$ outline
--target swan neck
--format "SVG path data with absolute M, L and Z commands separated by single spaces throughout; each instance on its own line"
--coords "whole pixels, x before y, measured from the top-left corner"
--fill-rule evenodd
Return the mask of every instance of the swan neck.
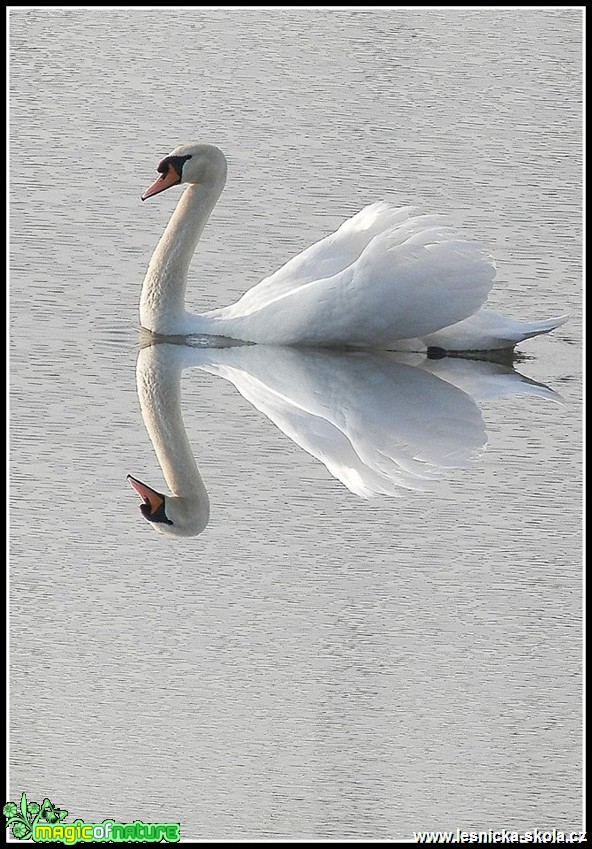
M 185 190 L 152 256 L 143 285 L 140 308 L 141 325 L 152 332 L 162 334 L 182 334 L 186 321 L 185 298 L 189 266 L 202 233 L 224 187 L 224 178 L 210 184 L 194 184 Z

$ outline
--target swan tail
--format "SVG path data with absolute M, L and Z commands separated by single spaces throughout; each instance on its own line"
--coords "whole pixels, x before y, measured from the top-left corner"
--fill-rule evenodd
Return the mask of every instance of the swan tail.
M 455 324 L 422 338 L 423 342 L 430 348 L 441 348 L 446 351 L 481 351 L 505 349 L 511 349 L 517 344 L 529 338 L 550 332 L 563 324 L 569 319 L 565 316 L 531 322 L 514 320 L 482 308 L 473 315 Z
M 539 335 L 550 332 L 568 321 L 569 316 L 561 316 L 535 322 L 514 322 L 517 326 L 520 337 L 517 341 L 521 341 Z

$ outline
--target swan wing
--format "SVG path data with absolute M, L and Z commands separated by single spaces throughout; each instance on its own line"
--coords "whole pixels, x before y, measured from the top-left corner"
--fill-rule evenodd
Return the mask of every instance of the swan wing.
M 287 262 L 276 271 L 246 292 L 233 306 L 225 309 L 228 315 L 233 307 L 236 315 L 245 315 L 253 312 L 282 296 L 316 280 L 330 278 L 351 266 L 377 235 L 389 230 L 395 230 L 417 217 L 417 209 L 411 206 L 396 208 L 386 202 L 378 202 L 367 206 L 346 221 L 333 233 L 310 246 Z
M 382 229 L 376 234 L 377 221 L 362 232 L 357 225 L 351 228 L 352 249 L 344 235 L 358 216 L 348 222 L 332 237 L 313 246 L 249 292 L 231 307 L 208 313 L 213 319 L 222 319 L 227 335 L 251 341 L 271 344 L 388 346 L 393 341 L 420 337 L 465 319 L 481 306 L 490 291 L 495 273 L 495 263 L 477 244 L 460 239 L 438 216 L 416 215 L 410 209 L 389 211 L 382 205 L 378 215 Z M 373 217 L 366 209 L 357 224 Z M 329 272 L 341 266 L 333 275 L 321 277 L 322 271 Z M 299 275 L 295 285 L 290 263 Z

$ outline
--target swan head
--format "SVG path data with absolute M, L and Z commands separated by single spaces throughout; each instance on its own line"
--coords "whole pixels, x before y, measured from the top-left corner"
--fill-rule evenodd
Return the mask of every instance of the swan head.
M 196 499 L 188 497 L 170 496 L 161 493 L 142 482 L 128 475 L 129 482 L 143 500 L 139 509 L 143 516 L 151 523 L 155 530 L 167 535 L 185 537 L 198 535 L 205 529 L 209 520 L 209 502 L 208 498 Z
M 227 165 L 225 156 L 219 148 L 210 144 L 187 144 L 177 147 L 161 160 L 157 167 L 160 176 L 145 192 L 142 196 L 143 201 L 175 185 L 182 183 L 197 184 L 216 188 L 219 192 L 223 187 L 226 179 Z

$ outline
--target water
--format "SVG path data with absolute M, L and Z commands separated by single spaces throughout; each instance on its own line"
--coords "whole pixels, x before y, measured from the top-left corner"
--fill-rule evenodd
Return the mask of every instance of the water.
M 576 9 L 379 9 L 365 10 L 13 9 L 11 13 L 11 690 L 10 800 L 50 798 L 76 818 L 180 822 L 184 838 L 404 839 L 417 829 L 581 827 L 581 548 L 580 472 L 581 126 L 581 12 Z M 178 540 L 156 533 L 142 517 L 126 474 L 168 491 L 141 415 L 136 386 L 138 300 L 146 264 L 175 202 L 174 190 L 151 203 L 139 204 L 161 157 L 182 141 L 216 142 L 229 157 L 229 180 L 194 260 L 189 296 L 194 311 L 224 305 L 365 204 L 381 198 L 446 213 L 461 231 L 489 246 L 498 263 L 498 281 L 488 304 L 519 319 L 571 314 L 564 328 L 524 344 L 517 371 L 550 390 L 510 377 L 463 376 L 460 388 L 437 375 L 438 361 L 421 371 L 406 363 L 409 394 L 420 379 L 430 386 L 418 395 L 423 423 L 430 410 L 464 461 L 439 469 L 425 492 L 404 489 L 401 497 L 361 498 L 260 407 L 216 368 L 186 368 L 178 379 L 185 430 L 210 499 L 210 520 L 200 535 Z M 298 363 L 291 366 L 316 389 L 316 402 L 357 416 L 359 438 L 373 434 L 384 408 L 342 388 L 356 385 L 347 366 L 333 397 L 318 389 L 323 367 Z M 435 386 L 460 424 L 447 429 L 433 395 Z M 380 432 L 392 447 L 398 409 Z M 260 383 L 283 374 L 259 364 Z M 427 451 L 432 443 L 419 426 L 414 435 Z

